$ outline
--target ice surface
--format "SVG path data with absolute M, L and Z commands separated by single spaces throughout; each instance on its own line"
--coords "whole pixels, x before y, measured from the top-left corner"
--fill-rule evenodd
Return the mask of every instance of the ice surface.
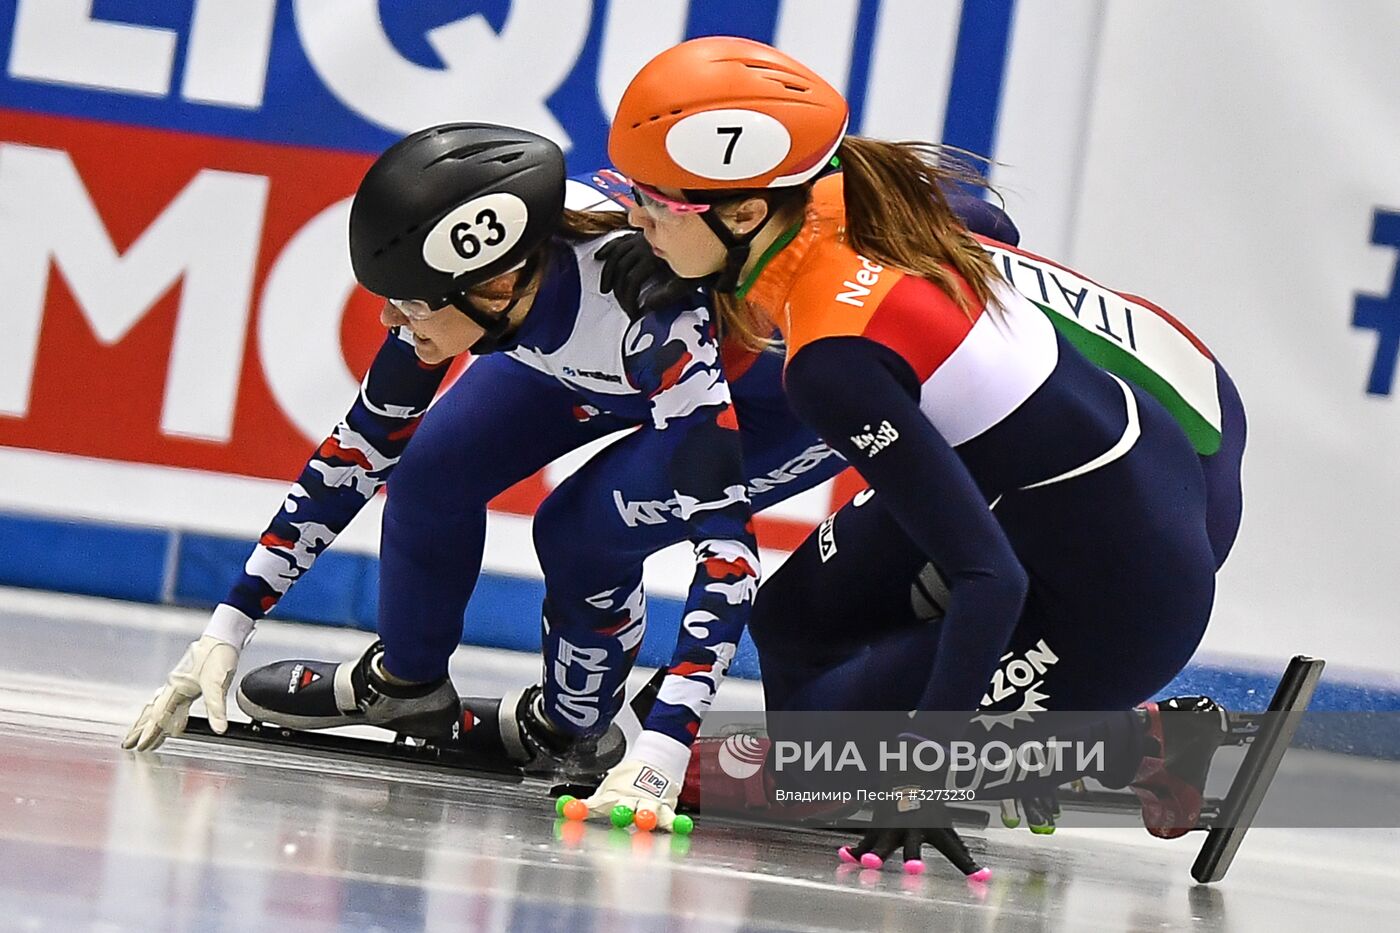
M 157 755 L 136 755 L 118 749 L 117 738 L 202 623 L 202 614 L 68 597 L 0 590 L 0 829 L 0 930 L 728 930 L 1283 930 L 1400 928 L 1400 831 L 1255 830 L 1224 883 L 1208 888 L 1192 884 L 1188 871 L 1200 837 L 1165 844 L 1136 829 L 1061 829 L 1052 838 L 998 829 L 967 840 L 996 875 L 987 887 L 971 886 L 940 861 L 920 878 L 840 867 L 833 852 L 846 838 L 828 832 L 763 830 L 702 820 L 690 839 L 558 824 L 542 783 L 511 784 L 392 765 L 377 765 L 183 740 L 168 742 Z M 369 641 L 362 632 L 266 624 L 245 655 L 244 670 L 279 656 L 350 657 Z M 533 678 L 539 661 L 520 655 L 463 648 L 452 668 L 462 690 L 490 694 Z M 759 697 L 751 685 L 731 683 L 720 694 L 730 708 L 753 708 Z

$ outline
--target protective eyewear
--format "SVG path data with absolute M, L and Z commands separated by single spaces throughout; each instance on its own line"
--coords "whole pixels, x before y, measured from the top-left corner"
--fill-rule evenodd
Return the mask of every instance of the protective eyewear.
M 642 208 L 653 212 L 663 209 L 673 214 L 696 214 L 709 211 L 713 205 L 706 203 L 699 203 L 680 201 L 670 198 L 653 188 L 634 181 L 632 187 L 633 200 Z
M 420 299 L 403 299 L 389 298 L 389 303 L 411 321 L 420 322 L 425 321 L 447 306 L 448 300 L 444 299 L 432 304 Z
M 495 316 L 471 307 L 470 301 L 473 297 L 483 300 L 494 300 L 495 296 L 486 295 L 476 291 L 479 285 L 455 294 L 433 300 L 389 298 L 388 302 L 410 320 L 417 322 L 426 320 L 449 305 L 453 305 L 475 320 L 477 319 L 473 311 L 494 321 Z M 499 274 L 496 278 L 515 272 L 522 272 L 520 279 L 528 280 L 537 266 L 537 257 L 529 257 Z M 518 300 L 518 296 L 511 294 L 510 308 Z

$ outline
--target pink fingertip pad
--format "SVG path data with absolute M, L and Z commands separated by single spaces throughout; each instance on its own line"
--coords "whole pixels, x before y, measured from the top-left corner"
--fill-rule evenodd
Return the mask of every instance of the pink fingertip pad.
M 841 862 L 848 864 L 855 864 L 859 861 L 851 852 L 849 846 L 843 846 L 838 849 L 838 857 Z
M 879 856 L 872 852 L 867 852 L 860 857 L 860 864 L 867 869 L 879 870 L 883 865 L 883 861 Z
M 909 875 L 922 875 L 925 871 L 925 864 L 922 860 L 916 859 L 911 860 L 906 860 L 903 864 L 903 871 Z
M 990 868 L 984 867 L 974 872 L 970 873 L 966 876 L 969 881 L 980 883 L 984 883 L 990 880 L 992 873 Z

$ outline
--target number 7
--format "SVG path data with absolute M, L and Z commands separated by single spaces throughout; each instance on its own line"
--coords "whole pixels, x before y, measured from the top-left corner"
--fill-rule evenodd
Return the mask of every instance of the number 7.
M 732 134 L 725 151 L 723 158 L 723 165 L 730 165 L 732 160 L 733 151 L 738 140 L 743 131 L 743 126 L 732 126 L 728 127 L 717 127 L 716 132 L 720 135 Z

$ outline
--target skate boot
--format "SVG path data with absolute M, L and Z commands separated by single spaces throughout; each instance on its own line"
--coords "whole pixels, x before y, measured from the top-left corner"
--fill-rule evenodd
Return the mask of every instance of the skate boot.
M 461 747 L 475 749 L 485 756 L 503 758 L 529 774 L 551 776 L 563 782 L 584 787 L 595 784 L 605 772 L 621 761 L 626 749 L 626 740 L 615 722 L 600 736 L 577 736 L 567 734 L 553 724 L 544 710 L 542 688 L 536 684 L 524 689 L 508 692 L 500 698 L 466 697 L 461 702 L 462 735 L 458 742 Z
M 437 738 L 450 734 L 459 719 L 460 700 L 449 678 L 423 684 L 401 685 L 389 683 L 382 671 L 383 643 L 376 640 L 360 659 L 338 663 L 312 660 L 279 661 L 252 671 L 241 680 L 236 696 L 239 707 L 255 721 L 293 729 L 312 730 L 351 725 L 372 725 L 420 738 Z
M 1143 822 L 1150 833 L 1161 838 L 1176 838 L 1195 828 L 1199 822 L 1206 780 L 1212 757 L 1228 735 L 1229 725 L 1226 710 L 1210 698 L 1202 696 L 1184 696 L 1146 704 L 1137 710 L 1145 728 L 1147 748 L 1131 787 L 1141 802 Z

